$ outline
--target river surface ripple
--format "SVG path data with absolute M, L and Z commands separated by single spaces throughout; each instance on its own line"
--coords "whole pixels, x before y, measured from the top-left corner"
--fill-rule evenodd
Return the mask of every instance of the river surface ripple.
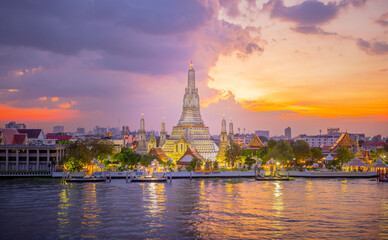
M 125 183 L 124 179 L 113 180 L 109 183 L 75 183 L 63 184 L 60 180 L 48 179 L 14 179 L 0 181 L 0 239 L 178 239 L 384 239 L 388 239 L 388 184 L 377 183 L 368 179 L 353 179 L 349 180 L 337 179 L 298 179 L 288 182 L 259 182 L 249 179 L 240 179 L 224 180 L 216 179 L 196 180 L 176 179 L 171 183 Z

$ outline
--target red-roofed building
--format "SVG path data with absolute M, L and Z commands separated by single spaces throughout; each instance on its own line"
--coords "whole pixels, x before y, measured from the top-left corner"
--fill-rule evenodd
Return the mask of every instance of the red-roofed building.
M 27 144 L 28 140 L 27 135 L 25 134 L 15 134 L 14 137 L 12 144 L 15 145 L 23 145 Z

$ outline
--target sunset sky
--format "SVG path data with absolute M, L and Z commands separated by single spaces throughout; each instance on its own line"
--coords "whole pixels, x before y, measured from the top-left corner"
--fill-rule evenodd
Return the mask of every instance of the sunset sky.
M 139 129 L 141 114 L 144 113 L 147 130 L 160 130 L 161 119 L 165 117 L 167 132 L 179 121 L 190 61 L 193 61 L 201 102 L 202 116 L 212 135 L 220 133 L 222 115 L 233 119 L 235 130 L 245 128 L 247 133 L 256 130 L 270 130 L 270 135 L 281 135 L 289 125 L 292 129 L 292 136 L 325 132 L 328 127 L 339 127 L 352 133 L 364 133 L 368 136 L 379 134 L 388 136 L 388 0 L 255 0 L 142 1 L 0 1 L 0 128 L 9 121 L 24 122 L 30 128 L 40 127 L 51 133 L 53 125 L 65 125 L 65 131 L 74 131 L 78 126 L 91 130 L 94 126 L 111 127 L 128 124 L 131 130 Z

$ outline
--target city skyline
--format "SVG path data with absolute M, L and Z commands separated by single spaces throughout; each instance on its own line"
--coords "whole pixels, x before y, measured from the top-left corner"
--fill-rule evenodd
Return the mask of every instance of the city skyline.
M 330 127 L 339 127 L 343 132 L 364 133 L 368 136 L 388 135 L 387 54 L 388 5 L 386 1 L 341 0 L 337 1 L 293 1 L 269 0 L 261 1 L 155 2 L 132 6 L 128 3 L 111 3 L 107 6 L 97 2 L 90 6 L 71 1 L 41 6 L 37 3 L 1 3 L 2 39 L 0 43 L 0 124 L 4 125 L 11 121 L 26 123 L 28 128 L 42 128 L 51 133 L 54 125 L 64 125 L 66 130 L 75 131 L 78 126 L 90 130 L 95 126 L 114 127 L 129 126 L 131 130 L 139 129 L 141 114 L 144 113 L 146 130 L 160 130 L 160 124 L 165 116 L 166 130 L 170 132 L 179 119 L 189 63 L 193 60 L 201 102 L 201 113 L 212 135 L 220 134 L 222 115 L 233 120 L 236 132 L 239 127 L 252 133 L 256 130 L 269 130 L 271 136 L 284 134 L 285 127 L 291 127 L 293 136 L 300 134 L 318 134 Z

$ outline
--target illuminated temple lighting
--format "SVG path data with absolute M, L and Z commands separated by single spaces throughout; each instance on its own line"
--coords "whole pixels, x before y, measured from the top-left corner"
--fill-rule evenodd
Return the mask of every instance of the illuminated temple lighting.
M 195 85 L 195 72 L 193 68 L 192 61 L 188 73 L 188 84 L 185 90 L 183 109 L 182 114 L 177 126 L 174 126 L 170 137 L 162 147 L 166 154 L 175 161 L 179 160 L 189 148 L 194 147 L 203 158 L 214 161 L 219 150 L 217 146 L 211 138 L 208 127 L 206 127 L 200 113 L 200 109 L 198 89 Z

